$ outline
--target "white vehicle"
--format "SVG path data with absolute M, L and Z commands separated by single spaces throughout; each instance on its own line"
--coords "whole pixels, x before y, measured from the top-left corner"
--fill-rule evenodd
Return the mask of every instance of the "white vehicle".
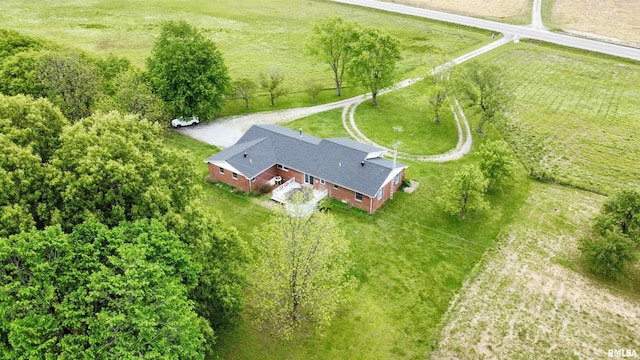
M 199 119 L 195 116 L 192 116 L 186 119 L 182 118 L 177 118 L 172 120 L 171 125 L 172 123 L 172 127 L 177 128 L 194 125 L 199 123 Z

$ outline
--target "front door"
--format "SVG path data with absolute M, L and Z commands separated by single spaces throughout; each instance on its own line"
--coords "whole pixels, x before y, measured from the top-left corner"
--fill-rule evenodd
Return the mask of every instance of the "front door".
M 304 183 L 312 185 L 314 184 L 314 177 L 308 174 L 305 174 L 304 179 Z

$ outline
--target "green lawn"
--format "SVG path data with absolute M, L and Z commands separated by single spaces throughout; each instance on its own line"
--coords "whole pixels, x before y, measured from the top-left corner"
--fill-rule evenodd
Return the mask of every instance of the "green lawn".
M 342 109 L 337 109 L 317 114 L 301 119 L 290 122 L 282 125 L 294 130 L 302 129 L 304 133 L 309 133 L 321 138 L 344 137 L 349 137 L 348 133 L 343 126 L 341 117 Z
M 323 18 L 337 16 L 388 31 L 400 39 L 403 58 L 398 65 L 403 78 L 423 74 L 442 56 L 450 58 L 491 41 L 489 32 L 465 28 L 460 39 L 457 32 L 460 27 L 406 16 L 395 15 L 318 0 L 273 0 L 269 1 L 201 0 L 186 1 L 182 0 L 152 1 L 95 0 L 89 1 L 59 0 L 55 1 L 37 0 L 27 2 L 20 0 L 0 1 L 0 27 L 11 29 L 99 55 L 113 54 L 129 58 L 135 64 L 143 68 L 154 40 L 159 34 L 161 22 L 167 20 L 185 20 L 193 25 L 204 29 L 221 50 L 233 78 L 246 76 L 253 79 L 271 67 L 280 68 L 286 75 L 285 84 L 291 93 L 302 93 L 304 82 L 313 79 L 329 88 L 333 87 L 330 71 L 324 64 L 317 64 L 313 58 L 305 54 L 304 45 L 312 31 L 313 25 Z M 238 102 L 223 114 L 243 112 L 242 104 Z M 298 107 L 298 101 L 310 102 L 306 94 L 301 94 L 293 101 Z M 266 98 L 256 101 L 256 111 L 266 106 Z M 287 107 L 286 100 L 282 98 L 279 107 Z M 329 100 L 330 90 L 323 97 Z M 353 94 L 357 93 L 356 89 L 346 91 Z
M 379 96 L 378 107 L 373 107 L 371 101 L 367 101 L 358 107 L 355 114 L 356 124 L 365 135 L 378 144 L 391 149 L 394 141 L 400 141 L 399 151 L 419 155 L 429 155 L 445 153 L 455 147 L 458 141 L 457 129 L 453 115 L 448 105 L 443 106 L 440 115 L 441 123 L 435 123 L 433 110 L 426 95 L 432 84 L 429 80 L 423 80 L 409 87 Z M 400 125 L 404 131 L 398 133 L 394 132 L 393 128 Z
M 529 181 L 522 172 L 518 185 L 501 193 L 489 194 L 492 210 L 473 214 L 463 221 L 454 216 L 445 215 L 434 201 L 434 195 L 443 182 L 463 164 L 474 161 L 473 155 L 461 162 L 446 164 L 409 163 L 408 177 L 422 183 L 413 194 L 398 193 L 373 216 L 336 202 L 332 212 L 347 232 L 357 264 L 355 274 L 361 283 L 352 302 L 340 311 L 325 337 L 280 341 L 252 328 L 247 320 L 232 332 L 220 335 L 218 349 L 222 358 L 237 359 L 262 359 L 411 358 L 423 358 L 429 354 L 438 338 L 440 321 L 452 298 L 487 248 L 492 246 L 501 228 L 512 220 L 528 191 Z M 254 197 L 235 193 L 227 187 L 206 184 L 205 188 L 206 206 L 222 213 L 225 220 L 237 227 L 243 237 L 251 243 L 251 233 L 269 216 L 269 211 L 253 201 Z M 336 110 L 287 124 L 292 128 L 304 127 L 305 131 L 317 136 L 347 136 L 337 125 L 340 113 Z M 215 152 L 215 148 L 170 131 L 166 141 L 167 145 L 180 149 L 186 149 L 192 158 L 187 160 L 198 162 Z M 202 164 L 202 176 L 207 172 Z
M 545 168 L 557 181 L 605 194 L 609 194 L 619 187 L 628 184 L 640 186 L 640 168 L 637 164 L 640 157 L 640 63 L 610 58 L 593 56 L 580 52 L 531 43 L 519 43 L 505 46 L 485 55 L 482 61 L 492 62 L 502 68 L 515 99 L 515 103 L 507 117 L 516 126 L 502 133 L 521 156 L 526 165 L 536 168 Z

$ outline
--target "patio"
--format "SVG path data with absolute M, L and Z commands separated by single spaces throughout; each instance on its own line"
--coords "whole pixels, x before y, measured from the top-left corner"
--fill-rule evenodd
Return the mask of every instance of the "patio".
M 317 209 L 319 202 L 328 195 L 328 191 L 326 189 L 323 191 L 316 190 L 307 185 L 301 184 L 296 182 L 294 177 L 284 183 L 273 190 L 271 199 L 283 204 L 288 213 L 294 216 L 305 216 L 310 214 Z M 304 201 L 300 204 L 295 204 L 291 201 L 293 196 L 300 196 Z

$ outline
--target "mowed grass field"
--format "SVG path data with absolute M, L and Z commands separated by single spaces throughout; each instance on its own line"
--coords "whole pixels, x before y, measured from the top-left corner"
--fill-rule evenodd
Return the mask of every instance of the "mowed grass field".
M 607 359 L 609 349 L 633 349 L 637 352 L 640 339 L 640 267 L 636 266 L 631 278 L 616 282 L 594 277 L 584 269 L 577 242 L 589 225 L 587 220 L 596 213 L 604 200 L 603 196 L 562 186 L 534 183 L 530 189 L 530 195 L 520 209 L 516 221 L 504 228 L 496 247 L 485 254 L 478 272 L 467 281 L 444 317 L 444 325 L 438 348 L 431 358 L 439 359 Z
M 486 55 L 482 60 L 496 64 L 501 68 L 515 100 L 507 117 L 515 127 L 503 132 L 503 136 L 509 141 L 526 165 L 536 170 L 545 169 L 558 181 L 600 193 L 609 194 L 624 185 L 640 186 L 640 110 L 640 64 L 611 58 L 603 58 L 544 45 L 521 43 L 502 47 Z
M 143 68 L 164 20 L 184 20 L 201 29 L 214 41 L 223 54 L 232 78 L 248 77 L 257 80 L 259 74 L 271 68 L 278 69 L 285 73 L 285 86 L 290 94 L 277 100 L 279 108 L 314 104 L 303 91 L 306 81 L 315 80 L 328 90 L 320 95 L 320 101 L 325 102 L 334 100 L 331 70 L 305 53 L 305 45 L 312 33 L 313 26 L 323 18 L 339 16 L 345 19 L 389 32 L 400 40 L 403 59 L 398 64 L 400 78 L 426 74 L 434 60 L 445 56 L 447 60 L 490 41 L 490 32 L 465 28 L 459 33 L 460 27 L 404 16 L 394 15 L 358 7 L 345 6 L 322 0 L 248 0 L 244 1 L 226 0 L 178 0 L 156 1 L 92 0 L 88 1 L 66 0 L 49 1 L 37 0 L 27 2 L 20 0 L 0 1 L 0 26 L 102 56 L 112 53 L 129 59 L 135 64 Z M 246 112 L 242 101 L 229 102 L 222 115 Z M 252 101 L 252 111 L 269 109 L 266 96 Z M 347 82 L 345 96 L 357 94 L 360 90 L 351 88 Z

